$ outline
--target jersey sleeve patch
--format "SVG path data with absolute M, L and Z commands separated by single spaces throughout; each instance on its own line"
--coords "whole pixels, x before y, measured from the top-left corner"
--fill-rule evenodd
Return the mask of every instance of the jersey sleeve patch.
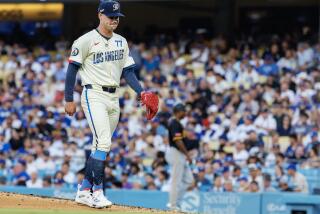
M 75 41 L 74 42 L 71 49 L 69 60 L 71 60 L 78 63 L 83 64 L 88 55 L 89 48 L 88 35 L 87 36 L 81 37 Z
M 71 56 L 77 56 L 79 53 L 79 49 L 75 47 L 74 47 L 71 52 Z

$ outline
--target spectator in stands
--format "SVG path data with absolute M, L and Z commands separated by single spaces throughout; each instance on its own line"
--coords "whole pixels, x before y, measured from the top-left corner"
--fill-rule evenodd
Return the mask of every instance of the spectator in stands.
M 45 176 L 43 179 L 43 181 L 42 186 L 45 187 L 51 187 L 52 184 L 52 180 L 51 176 Z
M 234 192 L 233 185 L 232 181 L 230 180 L 226 180 L 223 185 L 223 188 L 224 192 Z
M 284 70 L 292 71 L 296 70 L 297 66 L 297 61 L 294 56 L 294 51 L 289 49 L 285 51 L 285 56 L 280 59 L 277 63 L 277 64 L 279 67 L 279 69 L 283 71 Z
M 276 192 L 276 190 L 273 186 L 272 188 L 272 179 L 270 174 L 266 173 L 264 174 L 263 175 L 263 184 L 264 186 L 263 191 L 266 192 Z
M 113 169 L 111 167 L 107 166 L 105 168 L 104 187 L 105 188 L 111 188 L 117 186 L 115 185 L 117 181 L 117 180 L 113 173 Z
M 23 148 L 23 138 L 22 134 L 19 130 L 15 129 L 12 129 L 11 133 L 11 137 L 9 141 L 10 147 L 13 150 L 18 150 Z
M 34 162 L 35 167 L 36 169 L 45 173 L 49 172 L 52 173 L 55 169 L 55 165 L 51 157 L 50 158 L 50 153 L 47 151 L 43 151 L 43 153 L 37 157 L 37 158 Z
M 302 147 L 304 146 L 300 144 L 296 149 L 295 154 L 294 161 L 292 162 L 297 163 L 303 163 L 307 158 L 304 147 Z
M 281 192 L 292 192 L 294 191 L 291 187 L 290 188 L 288 183 L 289 181 L 288 177 L 284 175 L 285 176 L 282 176 L 279 180 L 279 188 Z
M 308 122 L 309 117 L 307 113 L 305 112 L 301 112 L 299 116 L 299 120 L 298 121 L 292 128 L 293 133 L 295 133 L 300 139 L 303 136 L 307 135 L 312 129 L 312 124 L 311 126 Z
M 197 172 L 195 179 L 196 185 L 198 189 L 198 190 L 206 192 L 210 190 L 208 189 L 211 189 L 211 184 L 209 180 L 205 177 L 205 169 L 204 167 L 200 167 L 198 170 L 198 174 Z
M 290 144 L 287 148 L 286 153 L 285 151 L 285 156 L 289 159 L 294 159 L 295 157 L 295 152 L 299 144 L 297 135 L 296 134 L 292 134 L 291 136 L 290 134 Z
M 220 175 L 216 175 L 214 178 L 213 187 L 213 192 L 223 192 L 224 190 L 223 184 L 222 181 L 222 177 Z
M 311 132 L 310 137 L 311 139 L 305 142 L 303 142 L 303 143 L 305 147 L 306 152 L 308 152 L 313 149 L 319 150 L 320 148 L 320 143 L 318 133 L 316 131 L 312 131 L 314 132 Z
M 227 182 L 228 181 L 232 181 L 232 176 L 230 171 L 230 167 L 228 166 L 224 166 L 222 169 L 222 180 L 223 184 Z
M 6 177 L 4 176 L 0 176 L 0 186 L 2 186 L 6 185 L 7 181 Z
M 47 119 L 43 112 L 41 112 L 42 116 L 41 115 L 40 120 L 38 124 L 37 125 L 38 130 L 39 128 L 39 133 L 43 135 L 41 136 L 45 136 L 50 137 L 53 130 L 53 126 L 48 123 L 47 124 Z
M 84 172 L 85 174 L 84 169 L 84 168 L 80 170 L 79 170 L 76 175 L 76 183 L 74 183 L 73 187 L 76 188 L 78 188 L 78 183 L 79 185 L 82 181 L 84 177 Z
M 271 113 L 268 112 L 270 111 L 266 108 L 264 109 L 262 109 L 258 117 L 255 119 L 254 124 L 259 130 L 259 133 L 264 135 L 268 135 L 271 132 L 275 130 L 276 130 L 276 121 Z
M 315 148 L 313 148 L 309 151 L 308 155 L 308 159 L 301 165 L 301 168 L 307 169 L 320 168 L 320 163 L 319 150 Z
M 19 160 L 16 164 L 13 169 L 13 178 L 12 183 L 15 185 L 22 186 L 26 186 L 26 182 L 30 179 L 30 177 L 26 172 L 26 162 L 23 160 Z
M 245 91 L 242 96 L 243 101 L 241 102 L 239 107 L 238 108 L 238 112 L 241 114 L 245 112 L 245 111 L 249 111 L 253 114 L 255 115 L 257 114 L 259 110 L 259 106 L 257 102 L 258 101 L 253 100 L 248 91 Z
M 277 153 L 276 158 L 276 165 L 280 167 L 280 168 L 284 166 L 285 164 L 285 157 L 282 153 L 278 152 L 280 153 Z
M 255 164 L 251 163 L 253 164 L 249 164 L 248 166 L 250 173 L 249 179 L 248 180 L 251 185 L 252 180 L 253 181 L 257 182 L 258 186 L 259 186 L 259 190 L 263 189 L 263 178 L 260 171 L 259 167 Z
M 232 173 L 233 183 L 234 183 L 240 178 L 242 177 L 241 167 L 237 165 L 234 165 L 233 168 L 233 175 Z
M 157 188 L 154 181 L 154 177 L 151 173 L 147 173 L 149 174 L 146 174 L 144 180 L 145 180 L 144 189 L 151 190 L 156 190 Z
M 77 182 L 76 181 L 75 173 L 73 173 L 70 171 L 70 167 L 68 162 L 64 162 L 66 163 L 63 163 L 61 169 L 61 174 L 62 172 L 64 182 L 70 185 L 72 185 Z
M 314 52 L 312 48 L 310 46 L 308 42 L 302 42 L 298 44 L 297 53 L 298 61 L 298 65 L 300 70 L 305 70 L 313 65 Z
M 258 183 L 256 181 L 252 181 L 249 185 L 249 192 L 254 193 L 256 193 L 260 191 Z
M 165 76 L 161 74 L 161 73 L 159 69 L 155 69 L 157 70 L 154 70 L 153 74 L 152 81 L 155 85 L 159 87 L 163 87 L 167 86 L 167 81 Z
M 131 163 L 130 170 L 130 176 L 129 181 L 133 186 L 134 189 L 142 189 L 143 187 L 143 181 L 144 181 L 143 177 L 143 173 L 141 172 L 139 167 L 138 164 L 134 164 L 136 163 L 132 164 Z
M 307 180 L 306 180 L 305 176 L 298 172 L 297 173 L 296 165 L 294 164 L 290 164 L 287 168 L 287 172 L 290 177 L 290 181 L 293 185 L 294 187 L 294 191 L 297 192 L 307 193 L 309 192 Z
M 274 61 L 271 55 L 270 54 L 266 54 L 264 58 L 264 61 L 262 65 L 257 70 L 259 74 L 266 76 L 276 76 L 278 73 L 279 69 L 277 65 Z
M 125 189 L 132 189 L 133 187 L 133 185 L 128 181 L 129 173 L 128 171 L 123 171 L 121 177 L 122 188 Z
M 234 154 L 234 158 L 233 158 L 236 164 L 238 164 L 240 166 L 245 166 L 246 164 L 247 159 L 249 158 L 249 154 L 245 147 L 245 145 L 244 141 L 237 141 L 235 144 L 236 151 L 235 149 Z
M 62 187 L 65 183 L 64 179 L 63 178 L 63 173 L 61 171 L 57 171 L 54 176 L 53 181 L 53 183 L 55 187 Z
M 291 120 L 289 116 L 288 115 L 284 115 L 280 123 L 277 127 L 277 132 L 278 132 L 280 136 L 289 136 L 291 133 Z
M 238 181 L 238 187 L 237 192 L 248 192 L 249 186 L 248 180 L 247 177 L 243 176 L 243 177 L 238 178 L 237 183 Z
M 272 167 L 276 165 L 276 155 L 280 153 L 281 152 L 280 150 L 280 146 L 279 144 L 274 142 L 273 144 L 272 142 L 272 147 L 271 151 L 269 151 L 265 159 L 265 166 L 268 167 Z
M 6 183 L 6 178 L 8 174 L 7 170 L 6 169 L 6 161 L 4 159 L 0 159 L 0 176 L 1 184 L 5 185 Z
M 30 181 L 29 179 L 26 183 L 26 186 L 32 188 L 41 188 L 43 187 L 43 183 L 42 179 L 39 179 L 38 176 L 37 172 L 32 172 L 30 176 Z
M 281 165 L 276 165 L 275 168 L 275 179 L 278 183 L 279 181 L 285 174 L 285 173 Z
M 156 176 L 155 183 L 156 185 L 159 190 L 163 191 L 168 192 L 170 188 L 170 185 L 168 181 L 169 175 L 165 170 L 161 169 L 156 173 L 157 178 Z

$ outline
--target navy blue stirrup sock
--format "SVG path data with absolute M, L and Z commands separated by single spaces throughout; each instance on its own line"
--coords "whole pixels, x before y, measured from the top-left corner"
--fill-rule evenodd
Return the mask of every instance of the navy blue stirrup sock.
M 86 166 L 85 173 L 85 177 L 81 185 L 80 189 L 81 191 L 90 189 L 92 188 L 93 180 L 92 173 L 94 164 L 93 162 L 93 158 L 90 156 L 87 161 Z
M 93 172 L 92 170 L 93 178 L 93 191 L 97 191 L 98 190 L 103 189 L 104 170 L 105 166 L 106 154 L 106 152 L 98 150 L 95 150 L 91 155 L 93 162 Z
M 104 175 L 105 161 L 97 160 L 98 159 L 93 159 L 94 166 L 93 169 L 92 173 L 93 177 L 93 191 L 99 190 L 102 189 L 103 185 Z

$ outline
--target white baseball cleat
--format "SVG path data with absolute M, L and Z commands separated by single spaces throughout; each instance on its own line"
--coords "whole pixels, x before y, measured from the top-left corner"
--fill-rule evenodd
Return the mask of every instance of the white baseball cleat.
M 82 190 L 78 189 L 75 200 L 77 203 L 86 205 L 90 207 L 93 207 L 93 198 L 91 193 L 90 190 L 86 190 L 80 191 Z
M 95 191 L 94 191 L 92 195 L 93 203 L 93 207 L 97 208 L 101 208 L 110 207 L 112 206 L 112 202 L 110 201 L 105 197 L 102 189 L 99 190 Z

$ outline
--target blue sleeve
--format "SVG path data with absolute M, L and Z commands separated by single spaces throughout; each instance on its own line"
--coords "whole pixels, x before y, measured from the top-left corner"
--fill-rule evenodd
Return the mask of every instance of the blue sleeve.
M 80 67 L 80 66 L 74 63 L 69 63 L 66 76 L 65 87 L 65 101 L 68 102 L 72 102 L 73 100 L 73 94 L 76 78 L 77 73 Z
M 133 65 L 123 69 L 123 73 L 122 74 L 128 85 L 139 95 L 140 95 L 143 90 L 143 89 L 135 75 L 134 71 L 135 65 Z

